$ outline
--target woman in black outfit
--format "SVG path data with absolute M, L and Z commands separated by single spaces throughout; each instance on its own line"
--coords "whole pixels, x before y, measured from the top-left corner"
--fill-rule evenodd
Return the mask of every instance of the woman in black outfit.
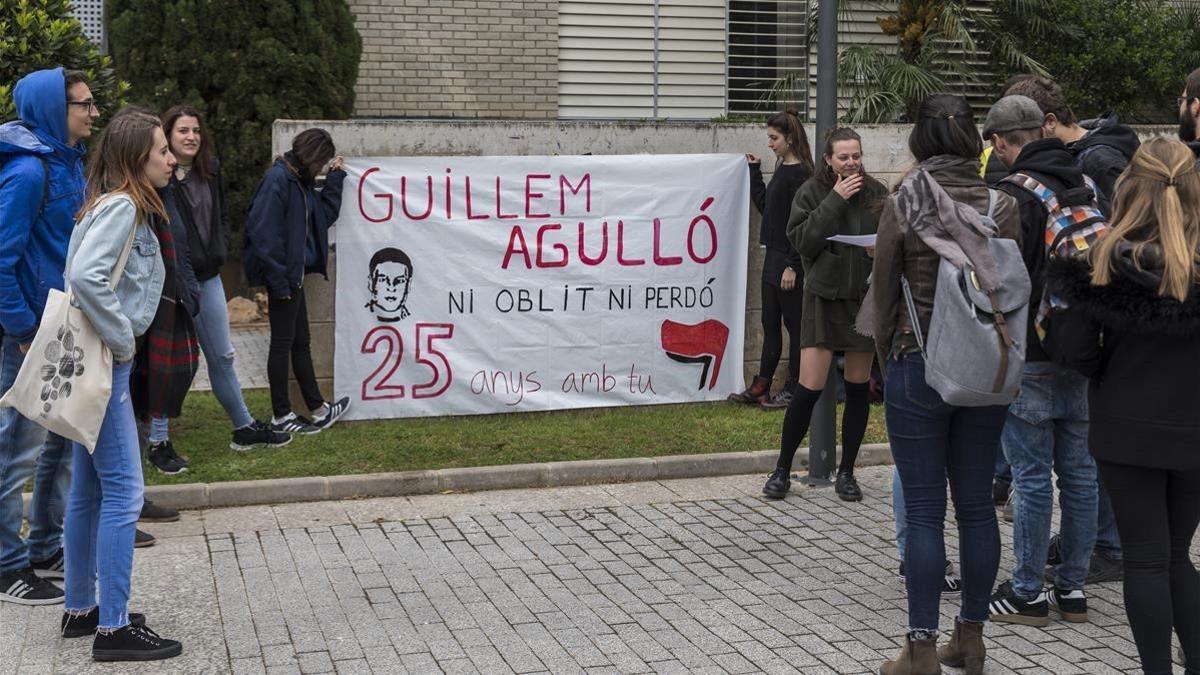
M 1195 387 L 1200 361 L 1200 184 L 1193 153 L 1180 141 L 1158 136 L 1142 145 L 1115 186 L 1112 231 L 1094 248 L 1090 264 L 1052 260 L 1047 269 L 1047 288 L 1069 306 L 1052 320 L 1047 351 L 1058 361 L 1091 377 L 1088 400 L 1090 411 L 1089 446 L 1112 502 L 1123 551 L 1125 607 L 1145 674 L 1171 674 L 1171 628 L 1180 638 L 1189 674 L 1200 673 L 1200 579 L 1188 553 L 1200 518 L 1200 403 Z
M 786 229 L 791 206 L 796 191 L 813 173 L 812 152 L 804 129 L 794 109 L 772 115 L 767 121 L 768 146 L 778 158 L 770 185 L 764 185 L 759 157 L 747 153 L 750 172 L 751 199 L 762 216 L 759 241 L 765 248 L 761 283 L 763 343 L 758 374 L 746 390 L 729 396 L 729 400 L 770 409 L 787 408 L 798 380 L 800 345 L 800 325 L 802 301 L 802 268 L 799 256 L 788 240 Z M 770 396 L 772 380 L 782 352 L 782 330 L 785 325 L 789 336 L 788 378 L 783 387 L 774 397 Z

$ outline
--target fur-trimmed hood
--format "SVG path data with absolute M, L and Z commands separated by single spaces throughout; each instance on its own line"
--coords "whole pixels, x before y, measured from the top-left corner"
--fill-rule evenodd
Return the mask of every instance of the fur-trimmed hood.
M 1123 244 L 1118 248 L 1111 282 L 1106 286 L 1092 285 L 1091 266 L 1084 260 L 1052 259 L 1046 267 L 1046 284 L 1050 292 L 1076 309 L 1100 322 L 1135 334 L 1182 338 L 1200 337 L 1200 287 L 1195 288 L 1185 302 L 1158 293 L 1158 286 L 1161 281 L 1161 266 L 1156 251 L 1149 250 L 1141 256 L 1140 262 L 1135 262 L 1131 246 Z

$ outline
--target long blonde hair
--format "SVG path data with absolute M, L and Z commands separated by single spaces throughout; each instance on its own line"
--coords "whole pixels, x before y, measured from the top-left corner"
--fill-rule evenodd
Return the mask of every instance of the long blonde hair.
M 120 192 L 129 195 L 135 206 L 139 220 L 146 220 L 152 213 L 167 220 L 165 208 L 154 186 L 145 176 L 145 167 L 153 149 L 155 128 L 161 128 L 161 121 L 155 116 L 138 111 L 123 111 L 117 113 L 109 122 L 102 134 L 87 167 L 87 196 L 79 214 L 79 220 L 107 193 Z
M 1161 136 L 1143 143 L 1116 184 L 1111 232 L 1100 240 L 1093 253 L 1092 283 L 1099 286 L 1108 285 L 1112 279 L 1114 253 L 1121 242 L 1132 243 L 1135 263 L 1141 259 L 1141 254 L 1147 246 L 1154 245 L 1160 248 L 1164 267 L 1158 293 L 1182 301 L 1187 300 L 1197 276 L 1197 249 L 1200 244 L 1200 174 L 1196 170 L 1196 159 L 1191 150 L 1179 140 Z

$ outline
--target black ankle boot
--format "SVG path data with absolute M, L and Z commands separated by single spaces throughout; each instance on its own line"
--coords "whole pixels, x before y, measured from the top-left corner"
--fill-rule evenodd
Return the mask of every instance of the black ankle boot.
M 790 489 L 790 478 L 788 470 L 777 468 L 770 475 L 763 489 L 763 494 L 770 499 L 783 499 Z
M 857 502 L 862 500 L 863 496 L 858 484 L 853 474 L 848 472 L 839 472 L 836 478 L 835 485 L 835 491 L 841 500 L 851 502 Z

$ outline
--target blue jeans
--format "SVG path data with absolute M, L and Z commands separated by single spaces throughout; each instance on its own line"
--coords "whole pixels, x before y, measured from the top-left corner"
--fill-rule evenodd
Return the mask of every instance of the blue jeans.
M 7 573 L 28 567 L 31 560 L 44 560 L 54 555 L 62 546 L 62 527 L 66 493 L 69 487 L 71 474 L 67 441 L 23 417 L 13 408 L 0 408 L 0 573 Z M 13 385 L 24 359 L 18 343 L 6 335 L 0 345 L 0 392 L 7 392 Z M 22 494 L 26 483 L 32 476 L 35 482 L 29 512 L 29 537 L 25 542 L 20 537 L 23 515 Z
M 1064 590 L 1083 589 L 1096 536 L 1097 510 L 1097 475 L 1095 463 L 1087 448 L 1088 419 L 1086 378 L 1075 372 L 1048 362 L 1033 362 L 1025 365 L 1019 396 L 1009 407 L 1002 438 L 1004 452 L 1013 470 L 1014 510 L 1014 551 L 1016 566 L 1013 572 L 1013 591 L 1018 598 L 1031 601 L 1043 590 L 1045 563 L 1051 530 L 1053 505 L 1052 471 L 1057 474 L 1061 515 L 1061 554 L 1064 561 L 1057 568 L 1055 585 Z
M 945 566 L 944 525 L 947 503 L 947 481 L 953 498 L 960 540 L 960 568 L 962 580 L 961 618 L 971 621 L 984 621 L 989 617 L 987 607 L 999 564 L 1000 538 L 991 493 L 997 448 L 1005 413 L 1003 406 L 969 408 L 948 406 L 925 381 L 923 356 L 912 352 L 890 361 L 885 380 L 885 411 L 892 451 L 901 480 L 906 510 L 905 558 L 910 629 L 937 630 Z
M 1116 521 L 1111 502 L 1102 482 L 1098 484 L 1097 515 L 1097 532 L 1094 550 L 1112 559 L 1119 560 L 1123 558 L 1122 549 L 1117 528 Z
M 112 392 L 94 453 L 90 454 L 83 445 L 73 444 L 74 477 L 65 522 L 65 610 L 84 611 L 100 606 L 99 628 L 116 629 L 127 625 L 136 524 L 143 504 L 143 478 L 135 418 L 129 394 L 129 381 L 132 362 L 114 364 Z M 99 587 L 99 604 L 97 600 L 97 580 Z
M 907 510 L 899 470 L 895 465 L 893 471 L 892 493 L 896 540 L 899 560 L 904 564 L 905 556 L 905 542 L 907 534 Z
M 206 361 L 210 381 L 213 393 L 225 410 L 235 429 L 243 428 L 254 422 L 244 399 L 234 364 L 235 354 L 231 336 L 224 288 L 219 275 L 200 283 L 200 313 L 194 319 L 198 340 Z M 151 421 L 149 436 L 150 442 L 160 442 L 168 440 L 169 424 L 166 418 L 156 418 Z

